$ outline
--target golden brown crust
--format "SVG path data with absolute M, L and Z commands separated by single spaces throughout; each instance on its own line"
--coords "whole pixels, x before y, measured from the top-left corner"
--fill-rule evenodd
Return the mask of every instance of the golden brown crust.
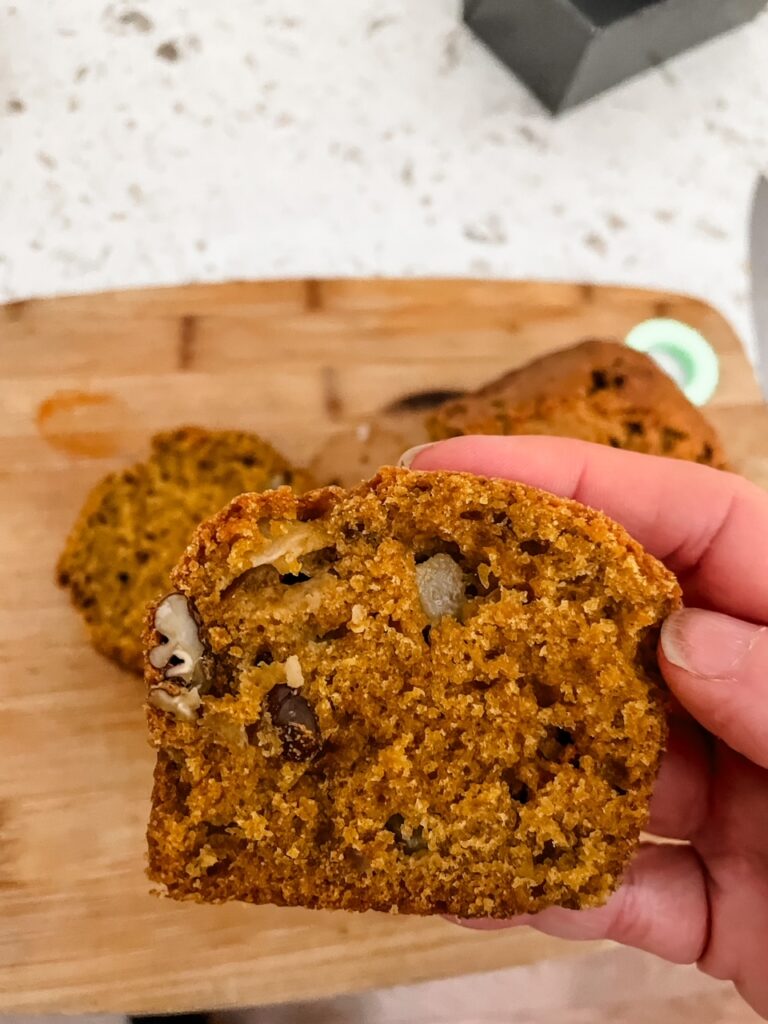
M 168 574 L 186 546 L 197 523 L 218 510 L 239 493 L 291 483 L 304 490 L 310 484 L 306 475 L 293 469 L 279 453 L 255 435 L 239 431 L 210 431 L 191 426 L 156 435 L 152 440 L 150 459 L 126 470 L 110 474 L 92 489 L 71 531 L 57 566 L 58 583 L 69 589 L 72 602 L 85 619 L 94 648 L 126 668 L 141 674 L 143 663 L 141 635 L 146 605 L 168 589 Z
M 545 434 L 577 438 L 636 451 L 696 461 L 719 468 L 726 468 L 726 457 L 719 438 L 699 409 L 692 405 L 668 375 L 661 371 L 649 357 L 617 342 L 591 340 L 544 357 L 507 374 L 474 393 L 443 405 L 427 421 L 432 440 L 467 434 Z
M 615 889 L 643 826 L 667 728 L 655 651 L 659 624 L 680 602 L 675 578 L 602 514 L 522 485 L 459 474 L 386 470 L 353 491 L 329 488 L 297 497 L 287 490 L 241 496 L 198 529 L 172 579 L 197 627 L 205 664 L 201 703 L 185 720 L 155 706 L 148 707 L 151 739 L 159 750 L 148 839 L 150 876 L 177 899 L 232 900 L 318 907 L 502 917 L 555 904 L 574 907 L 598 905 Z M 178 680 L 169 679 L 168 640 L 149 620 L 147 635 L 150 704 L 160 693 L 190 694 Z

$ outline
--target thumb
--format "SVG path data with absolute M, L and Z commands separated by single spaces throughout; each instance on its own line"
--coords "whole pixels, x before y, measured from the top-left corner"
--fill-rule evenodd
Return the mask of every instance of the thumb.
M 660 665 L 672 692 L 699 723 L 735 750 L 762 767 L 768 768 L 768 629 L 719 613 L 696 609 L 683 609 L 672 614 L 663 625 L 660 644 Z

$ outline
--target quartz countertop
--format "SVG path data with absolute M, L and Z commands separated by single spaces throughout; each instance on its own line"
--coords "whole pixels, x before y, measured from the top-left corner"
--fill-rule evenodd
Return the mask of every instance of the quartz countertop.
M 658 286 L 705 296 L 729 317 L 750 343 L 746 217 L 757 173 L 768 168 L 768 15 L 554 120 L 460 22 L 458 0 L 363 0 L 343 5 L 334 0 L 231 0 L 225 5 L 140 0 L 95 4 L 88 0 L 31 0 L 0 4 L 0 300 L 152 284 L 306 275 L 459 275 L 569 279 Z

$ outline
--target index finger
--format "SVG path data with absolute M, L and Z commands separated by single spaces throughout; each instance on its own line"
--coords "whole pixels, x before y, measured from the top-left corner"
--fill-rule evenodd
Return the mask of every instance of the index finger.
M 719 610 L 737 617 L 768 624 L 768 494 L 739 476 L 697 464 L 624 451 L 576 440 L 543 436 L 467 436 L 437 442 L 416 453 L 411 463 L 413 469 L 462 471 L 520 481 L 606 512 L 678 576 L 688 603 Z

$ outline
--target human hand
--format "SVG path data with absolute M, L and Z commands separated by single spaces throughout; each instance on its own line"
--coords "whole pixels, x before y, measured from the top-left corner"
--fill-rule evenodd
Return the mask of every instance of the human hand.
M 453 470 L 518 480 L 600 509 L 617 521 L 678 576 L 687 606 L 665 622 L 658 651 L 662 673 L 682 708 L 671 716 L 669 742 L 651 804 L 649 833 L 686 844 L 643 844 L 628 869 L 622 886 L 602 908 L 580 911 L 552 908 L 508 922 L 482 921 L 460 922 L 471 928 L 490 930 L 524 924 L 551 935 L 575 939 L 606 938 L 643 949 L 676 963 L 694 963 L 713 977 L 732 980 L 741 994 L 758 1012 L 768 1017 L 768 495 L 742 478 L 690 463 L 636 454 L 577 441 L 548 437 L 486 437 L 458 437 L 407 453 L 402 462 L 420 470 Z

